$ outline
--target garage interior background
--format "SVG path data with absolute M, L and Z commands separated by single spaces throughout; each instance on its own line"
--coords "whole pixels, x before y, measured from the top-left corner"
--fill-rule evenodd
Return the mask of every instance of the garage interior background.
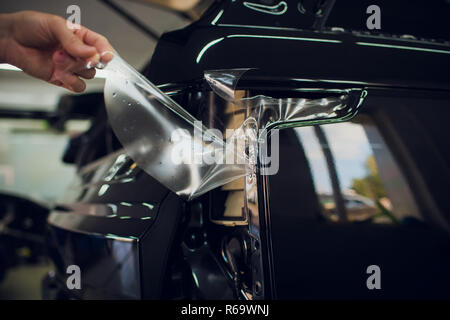
M 62 163 L 61 158 L 69 137 L 87 129 L 89 120 L 69 120 L 63 133 L 50 129 L 46 120 L 19 119 L 0 117 L 0 193 L 22 196 L 47 205 L 54 203 L 61 195 L 70 183 L 75 173 L 75 166 Z M 77 0 L 76 4 L 81 8 L 81 24 L 107 37 L 113 46 L 125 60 L 138 70 L 146 64 L 152 56 L 156 41 L 134 26 L 112 9 L 100 1 L 84 0 Z M 61 96 L 70 94 L 68 91 L 35 79 L 5 64 L 0 64 L 0 113 L 4 114 L 10 110 L 50 112 L 54 111 Z M 0 285 L 0 299 L 37 299 L 41 298 L 40 283 L 44 275 L 50 268 L 47 261 L 40 261 L 30 265 L 22 265 L 9 271 L 6 278 Z M 138 19 L 142 23 L 159 35 L 167 31 L 183 28 L 190 20 L 165 9 L 135 1 L 115 0 L 115 4 Z M 66 8 L 75 2 L 68 0 L 42 0 L 38 1 L 16 0 L 0 2 L 0 12 L 5 13 L 27 10 L 40 11 L 67 17 Z M 87 82 L 86 92 L 102 91 L 104 79 L 97 78 Z M 26 257 L 29 253 L 25 247 L 19 254 Z

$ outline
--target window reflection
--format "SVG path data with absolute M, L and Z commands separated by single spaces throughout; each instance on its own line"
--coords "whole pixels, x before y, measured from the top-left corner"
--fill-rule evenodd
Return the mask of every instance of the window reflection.
M 303 147 L 311 173 L 314 186 L 320 206 L 321 214 L 329 221 L 367 222 L 396 224 L 415 219 L 422 219 L 408 185 L 392 155 L 377 129 L 369 117 L 360 115 L 354 121 L 336 124 L 332 124 L 315 127 L 303 127 L 294 129 L 295 133 Z

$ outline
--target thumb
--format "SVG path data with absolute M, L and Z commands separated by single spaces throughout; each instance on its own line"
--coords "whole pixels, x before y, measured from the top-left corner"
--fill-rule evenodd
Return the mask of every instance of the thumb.
M 65 20 L 61 17 L 57 17 L 54 22 L 50 23 L 50 28 L 53 33 L 62 46 L 72 57 L 85 59 L 94 56 L 97 52 L 95 48 L 91 46 L 86 45 L 80 38 L 75 35 L 74 30 L 69 29 Z

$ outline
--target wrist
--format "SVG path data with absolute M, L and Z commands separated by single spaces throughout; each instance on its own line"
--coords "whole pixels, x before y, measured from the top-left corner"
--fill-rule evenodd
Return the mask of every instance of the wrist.
M 14 17 L 13 15 L 15 14 L 0 14 L 0 63 L 8 63 L 7 54 L 7 49 L 9 45 L 12 35 Z

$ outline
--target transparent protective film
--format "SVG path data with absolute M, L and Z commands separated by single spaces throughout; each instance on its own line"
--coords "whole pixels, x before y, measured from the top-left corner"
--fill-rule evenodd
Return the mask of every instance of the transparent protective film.
M 221 138 L 221 134 L 212 128 L 208 129 L 199 121 L 135 70 L 116 54 L 115 58 L 105 67 L 106 77 L 104 93 L 106 107 L 110 123 L 116 135 L 130 157 L 146 172 L 172 191 L 188 200 L 192 199 L 208 191 L 245 175 L 251 168 L 245 154 L 236 150 L 238 136 L 234 137 L 226 142 Z
M 239 128 L 236 135 L 245 134 L 246 143 L 245 150 L 249 163 L 253 166 L 258 163 L 260 174 L 270 175 L 278 173 L 278 131 L 273 129 L 278 129 L 345 121 L 355 116 L 368 92 L 363 89 L 305 89 L 291 88 L 287 90 L 271 90 L 277 97 L 266 95 L 267 90 L 262 90 L 258 88 L 249 89 L 244 86 L 237 88 L 244 73 L 252 69 L 227 69 L 221 70 L 204 71 L 204 76 L 214 93 L 227 101 L 233 106 L 234 119 L 240 119 L 241 123 L 234 123 L 232 127 Z M 269 151 L 269 136 L 271 142 Z
M 319 123 L 346 120 L 355 114 L 365 95 L 365 91 L 349 89 L 328 93 L 319 99 L 295 98 L 286 97 L 276 98 L 260 94 L 252 95 L 251 91 L 236 90 L 239 80 L 248 69 L 240 69 L 205 71 L 205 79 L 215 93 L 233 107 L 232 133 L 226 132 L 226 142 L 222 137 L 223 132 L 214 128 L 208 128 L 115 54 L 115 58 L 105 67 L 106 78 L 104 94 L 106 107 L 110 123 L 116 135 L 130 157 L 146 172 L 175 193 L 189 200 L 234 180 L 255 172 L 261 150 L 267 151 L 266 139 L 268 132 L 273 133 L 272 128 L 315 124 Z
M 235 93 L 242 90 L 237 90 L 238 83 L 244 73 L 251 69 L 227 69 L 225 70 L 219 70 L 205 71 L 204 76 L 214 93 L 233 104 L 235 113 L 244 112 L 247 120 L 252 119 L 256 122 L 258 130 L 263 130 L 276 127 L 280 128 L 293 127 L 325 123 L 345 121 L 353 117 L 357 112 L 367 94 L 366 90 L 358 89 L 305 89 L 304 91 L 310 93 L 315 93 L 320 96 L 319 98 L 289 97 L 290 96 L 274 97 L 262 94 L 252 94 L 252 92 L 247 90 L 244 95 Z

